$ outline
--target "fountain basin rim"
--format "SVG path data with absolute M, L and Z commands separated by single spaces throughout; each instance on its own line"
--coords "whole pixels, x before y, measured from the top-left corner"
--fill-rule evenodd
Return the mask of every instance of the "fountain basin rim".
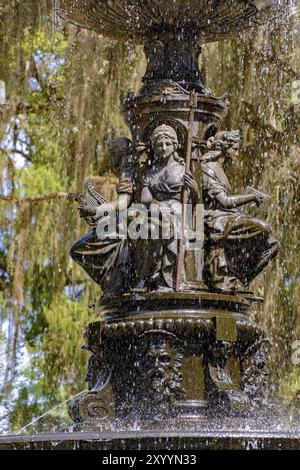
M 143 450 L 162 449 L 167 449 L 171 445 L 173 450 L 188 449 L 190 444 L 190 450 L 201 449 L 227 450 L 234 449 L 265 449 L 274 450 L 279 449 L 300 450 L 300 433 L 285 432 L 279 431 L 275 432 L 257 431 L 244 432 L 228 430 L 210 431 L 190 431 L 177 429 L 176 431 L 146 431 L 142 430 L 130 431 L 86 432 L 62 433 L 27 435 L 9 435 L 0 437 L 0 450 L 18 449 L 29 450 L 49 449 L 53 450 L 76 449 L 108 450 L 127 449 L 136 450 L 138 445 Z
M 20 442 L 29 441 L 34 442 L 38 441 L 57 440 L 67 441 L 72 440 L 97 440 L 101 439 L 105 440 L 144 437 L 159 437 L 176 437 L 179 433 L 183 437 L 231 437 L 238 438 L 243 437 L 254 438 L 274 438 L 278 437 L 287 439 L 291 438 L 299 440 L 299 447 L 300 445 L 300 432 L 296 433 L 288 431 L 247 431 L 220 430 L 212 431 L 196 431 L 181 429 L 174 431 L 136 430 L 120 431 L 97 431 L 89 432 L 87 431 L 77 432 L 45 433 L 29 435 L 21 435 L 11 434 L 0 436 L 0 444 L 8 442 Z

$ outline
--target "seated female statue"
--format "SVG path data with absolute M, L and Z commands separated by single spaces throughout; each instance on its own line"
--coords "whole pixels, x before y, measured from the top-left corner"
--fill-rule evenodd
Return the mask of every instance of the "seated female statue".
M 231 188 L 225 172 L 227 165 L 234 162 L 238 156 L 240 140 L 240 131 L 226 131 L 217 133 L 214 138 L 209 139 L 208 144 L 209 151 L 202 156 L 203 186 L 203 199 L 205 211 L 205 228 L 208 241 L 206 245 L 205 280 L 209 287 L 225 290 L 233 290 L 248 287 L 250 283 L 267 265 L 278 253 L 280 246 L 279 242 L 271 236 L 271 226 L 265 221 L 242 212 L 238 209 L 251 203 L 260 206 L 264 201 L 264 194 L 257 192 L 241 195 L 231 195 Z
M 176 283 L 178 248 L 178 232 L 180 232 L 180 226 L 176 225 L 176 220 L 180 220 L 182 212 L 182 191 L 184 186 L 190 190 L 191 199 L 195 204 L 199 198 L 197 183 L 191 173 L 185 171 L 184 161 L 180 157 L 178 153 L 179 145 L 177 134 L 173 127 L 162 125 L 155 129 L 151 137 L 151 143 L 154 155 L 154 160 L 152 165 L 146 173 L 142 187 L 141 202 L 149 208 L 150 212 L 158 207 L 160 212 L 165 217 L 169 215 L 168 221 L 170 222 L 170 236 L 165 239 L 160 235 L 156 240 L 148 240 L 148 249 L 146 250 L 151 258 L 151 265 L 148 269 L 149 285 L 155 290 L 167 291 L 175 289 Z M 152 216 L 151 222 L 155 223 Z
M 108 297 L 123 293 L 128 289 L 131 281 L 131 261 L 130 252 L 127 239 L 120 237 L 116 231 L 118 223 L 118 213 L 127 209 L 132 202 L 134 189 L 134 164 L 130 161 L 131 149 L 131 141 L 124 137 L 116 138 L 111 144 L 110 155 L 111 168 L 119 175 L 119 182 L 117 190 L 119 197 L 118 201 L 114 203 L 105 203 L 96 208 L 88 205 L 79 208 L 81 217 L 88 217 L 103 216 L 98 224 L 99 225 L 72 246 L 70 253 L 72 259 L 80 265 L 94 281 L 100 285 L 104 294 Z M 101 223 L 104 228 L 109 226 L 110 217 L 115 223 L 111 224 L 112 230 L 99 237 L 99 232 L 101 228 Z

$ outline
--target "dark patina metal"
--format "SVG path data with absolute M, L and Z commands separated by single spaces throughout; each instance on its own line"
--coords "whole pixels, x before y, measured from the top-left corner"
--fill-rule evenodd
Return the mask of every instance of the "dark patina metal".
M 90 392 L 70 403 L 70 415 L 75 423 L 73 430 L 106 430 L 118 422 L 129 423 L 137 420 L 144 425 L 158 421 L 182 423 L 190 422 L 207 423 L 215 416 L 246 417 L 258 409 L 267 407 L 268 373 L 266 354 L 269 342 L 263 329 L 249 319 L 249 309 L 258 300 L 248 286 L 278 253 L 279 243 L 271 236 L 271 228 L 259 211 L 269 198 L 261 192 L 250 188 L 242 195 L 233 195 L 226 173 L 227 165 L 237 157 L 241 138 L 238 131 L 219 131 L 230 106 L 227 97 L 215 98 L 205 87 L 198 66 L 201 44 L 224 37 L 267 20 L 265 15 L 278 11 L 271 2 L 235 1 L 225 6 L 226 2 L 196 1 L 191 2 L 85 1 L 65 0 L 62 7 L 62 16 L 75 23 L 112 37 L 127 38 L 144 43 L 148 65 L 140 95 L 128 94 L 122 105 L 122 111 L 131 132 L 132 139 L 118 138 L 112 143 L 111 160 L 119 175 L 118 191 L 120 202 L 117 224 L 119 229 L 125 219 L 130 219 L 130 210 L 134 204 L 141 204 L 149 210 L 155 202 L 162 213 L 181 214 L 187 203 L 204 205 L 204 227 L 202 240 L 195 252 L 184 251 L 178 278 L 178 255 L 183 252 L 176 239 L 134 240 L 113 237 L 115 231 L 108 232 L 106 240 L 99 238 L 95 228 L 71 248 L 71 255 L 101 287 L 103 295 L 96 307 L 101 319 L 86 328 L 84 348 L 91 352 L 87 378 Z M 116 204 L 103 201 L 90 185 L 81 202 L 80 213 L 92 226 L 113 216 Z M 187 154 L 191 164 L 185 165 Z M 159 217 L 155 222 L 161 228 Z

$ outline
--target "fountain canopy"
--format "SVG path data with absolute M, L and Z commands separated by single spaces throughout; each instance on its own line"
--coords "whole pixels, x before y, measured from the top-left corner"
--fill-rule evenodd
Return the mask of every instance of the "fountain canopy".
M 62 0 L 60 13 L 67 20 L 85 28 L 91 29 L 101 34 L 114 38 L 129 38 L 137 42 L 142 42 L 154 33 L 169 28 L 188 32 L 197 37 L 198 42 L 203 43 L 222 39 L 252 26 L 264 23 L 276 12 L 279 6 L 278 0 L 231 0 L 227 1 L 211 0 Z

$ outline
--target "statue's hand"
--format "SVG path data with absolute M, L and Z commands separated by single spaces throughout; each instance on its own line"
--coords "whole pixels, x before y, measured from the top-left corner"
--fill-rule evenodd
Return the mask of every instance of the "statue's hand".
M 197 184 L 194 178 L 194 177 L 190 171 L 186 171 L 184 177 L 184 184 L 185 188 L 186 188 L 193 192 L 197 192 Z
M 255 197 L 255 202 L 258 207 L 263 203 L 265 199 L 263 195 L 261 194 L 256 194 Z
M 78 208 L 80 216 L 81 217 L 83 218 L 88 217 L 92 217 L 96 216 L 96 208 L 92 206 L 90 206 L 86 205 L 88 206 L 83 206 Z

